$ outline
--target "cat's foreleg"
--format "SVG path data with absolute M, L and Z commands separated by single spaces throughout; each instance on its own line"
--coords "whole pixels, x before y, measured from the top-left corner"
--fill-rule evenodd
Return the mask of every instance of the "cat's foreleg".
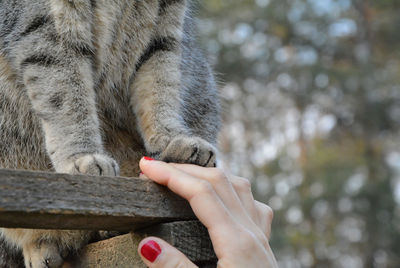
M 95 102 L 95 95 L 91 67 L 91 53 L 88 47 L 77 42 L 73 43 L 60 42 L 60 38 L 56 36 L 51 20 L 43 20 L 41 24 L 34 27 L 27 27 L 27 31 L 20 38 L 14 47 L 14 64 L 20 72 L 20 79 L 23 84 L 31 103 L 32 109 L 40 119 L 45 139 L 46 150 L 56 171 L 75 174 L 80 173 L 95 175 L 118 175 L 118 164 L 106 154 L 103 148 Z M 4 229 L 3 233 L 7 241 L 22 248 L 26 266 L 31 268 L 60 267 L 65 252 L 78 249 L 87 242 L 91 236 L 91 232 L 83 231 L 20 230 Z
M 23 73 L 22 77 L 34 111 L 40 117 L 45 137 L 46 148 L 54 167 L 55 171 L 76 174 L 81 173 L 95 175 L 118 175 L 118 164 L 104 152 L 99 126 L 99 121 L 96 109 L 95 98 L 92 79 L 90 58 L 88 56 L 72 50 L 64 51 L 58 47 L 57 53 L 52 53 L 55 49 L 50 47 L 48 51 L 33 51 L 20 62 Z
M 140 65 L 131 89 L 132 98 L 131 102 L 138 119 L 140 132 L 144 140 L 147 151 L 154 156 L 166 161 L 184 163 L 191 163 L 206 166 L 215 166 L 216 150 L 214 146 L 201 137 L 193 136 L 189 127 L 185 124 L 181 107 L 185 105 L 181 100 L 182 89 L 180 65 L 181 61 L 181 42 L 183 35 L 182 27 L 185 11 L 185 1 L 161 1 L 160 12 L 160 19 L 157 26 L 157 32 L 151 44 L 140 60 Z

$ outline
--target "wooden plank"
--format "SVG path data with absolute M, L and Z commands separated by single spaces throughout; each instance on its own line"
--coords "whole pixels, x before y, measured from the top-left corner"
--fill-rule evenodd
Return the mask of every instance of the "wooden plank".
M 76 256 L 65 263 L 64 268 L 71 267 L 87 268 L 104 267 L 113 267 L 126 268 L 135 267 L 142 268 L 146 267 L 142 262 L 140 257 L 137 252 L 137 248 L 140 241 L 145 237 L 150 235 L 160 237 L 168 242 L 172 245 L 180 250 L 192 261 L 200 267 L 216 267 L 217 259 L 213 251 L 212 245 L 205 228 L 199 221 L 190 221 L 186 222 L 176 222 L 157 225 L 138 232 L 123 235 L 106 240 L 94 243 L 87 246 Z
M 109 177 L 100 177 L 80 175 L 72 175 L 52 173 L 0 169 L 0 227 L 15 228 L 54 229 L 73 229 L 106 230 L 128 231 L 160 222 L 196 219 L 187 201 L 177 196 L 164 187 L 158 185 L 148 180 L 137 178 Z
M 90 244 L 80 251 L 78 255 L 69 259 L 64 263 L 63 268 L 95 268 L 104 267 L 133 268 L 131 267 L 140 268 L 145 268 L 145 266 L 137 252 L 137 246 L 141 239 L 137 236 L 135 237 L 130 234 L 126 234 L 102 241 Z

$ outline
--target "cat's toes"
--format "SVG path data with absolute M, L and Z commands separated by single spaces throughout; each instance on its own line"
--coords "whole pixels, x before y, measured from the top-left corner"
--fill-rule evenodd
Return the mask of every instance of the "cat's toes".
M 69 165 L 67 169 L 67 173 L 74 174 L 84 174 L 104 176 L 115 176 L 119 175 L 119 169 L 118 165 L 115 160 L 105 155 L 101 154 L 87 154 L 78 157 L 73 160 Z
M 165 150 L 163 150 L 160 156 L 160 159 L 167 162 L 182 163 L 187 163 L 194 164 L 206 167 L 216 167 L 216 151 L 215 147 L 206 141 L 200 138 L 194 137 L 179 137 L 179 136 L 172 139 L 167 146 Z
M 56 244 L 48 243 L 41 243 L 40 242 L 27 245 L 23 248 L 24 259 L 26 268 L 57 268 L 61 267 L 64 261 L 62 255 L 63 255 Z

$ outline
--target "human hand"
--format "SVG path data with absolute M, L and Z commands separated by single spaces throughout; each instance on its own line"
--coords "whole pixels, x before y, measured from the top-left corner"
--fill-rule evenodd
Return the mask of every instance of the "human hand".
M 217 168 L 205 168 L 193 165 L 183 164 L 172 164 L 144 158 L 140 162 L 140 168 L 145 176 L 158 183 L 164 185 L 177 194 L 188 200 L 194 212 L 198 218 L 207 228 L 216 254 L 218 258 L 218 267 L 278 267 L 268 241 L 270 234 L 273 215 L 272 210 L 266 205 L 254 200 L 248 180 L 238 177 L 226 174 Z M 145 264 L 150 268 L 181 267 L 196 267 L 185 255 L 161 239 L 154 237 L 149 237 L 140 242 L 138 250 Z

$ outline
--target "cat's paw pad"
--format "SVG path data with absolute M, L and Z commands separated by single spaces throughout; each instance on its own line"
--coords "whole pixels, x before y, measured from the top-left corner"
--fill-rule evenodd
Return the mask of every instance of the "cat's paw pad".
M 68 254 L 65 252 L 61 252 L 56 244 L 50 243 L 42 243 L 38 242 L 27 245 L 23 248 L 23 252 L 25 264 L 26 268 L 57 268 L 61 267 L 64 261 L 63 258 Z
M 194 164 L 206 167 L 216 167 L 216 151 L 215 147 L 203 139 L 196 137 L 185 137 L 179 136 L 170 140 L 170 141 L 164 150 L 160 153 L 160 159 L 167 162 L 181 163 L 185 163 Z
M 101 154 L 86 154 L 75 158 L 68 164 L 66 172 L 70 174 L 83 174 L 103 176 L 115 176 L 119 175 L 119 169 L 118 165 L 115 160 L 105 155 Z

